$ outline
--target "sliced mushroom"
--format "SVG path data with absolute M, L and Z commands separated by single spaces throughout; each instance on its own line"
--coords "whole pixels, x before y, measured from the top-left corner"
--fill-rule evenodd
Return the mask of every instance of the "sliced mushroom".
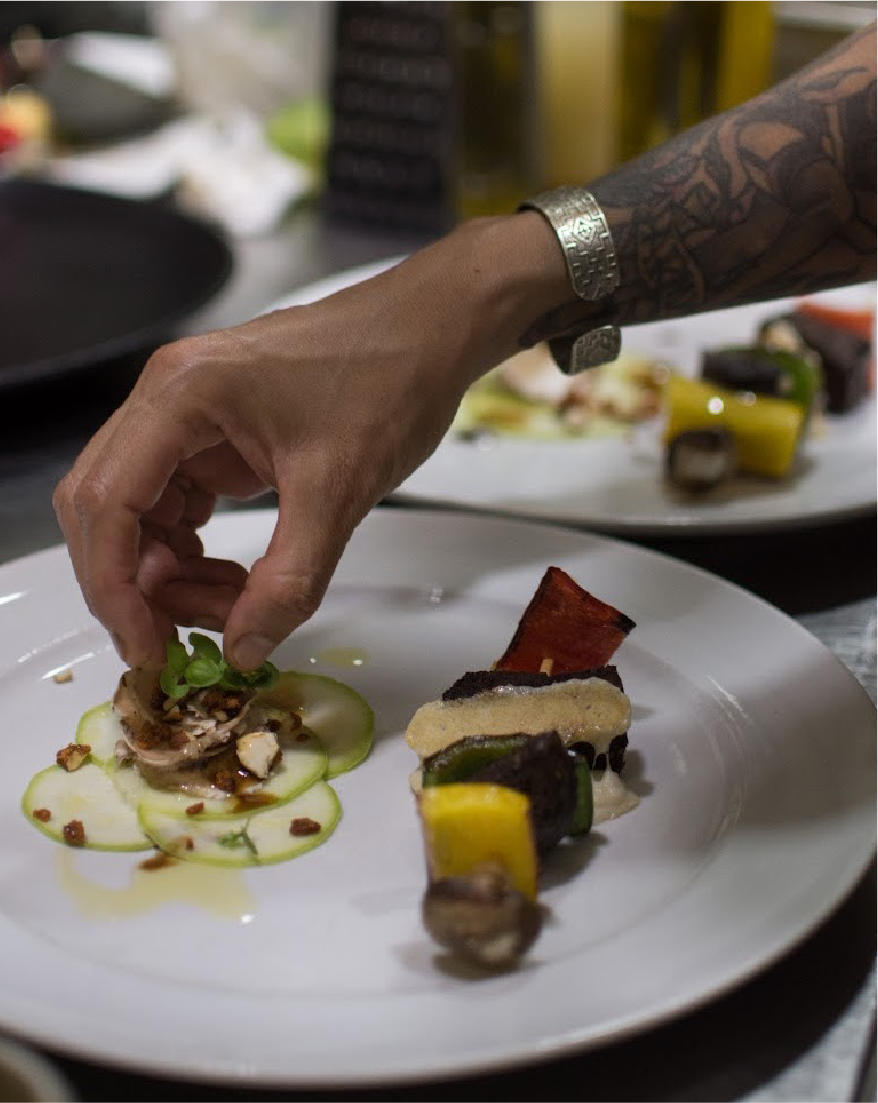
M 542 928 L 544 909 L 512 887 L 504 869 L 495 865 L 482 865 L 465 876 L 448 877 L 430 882 L 423 899 L 422 914 L 425 927 L 436 942 L 464 958 L 488 968 L 508 968 L 515 965 L 535 942 Z

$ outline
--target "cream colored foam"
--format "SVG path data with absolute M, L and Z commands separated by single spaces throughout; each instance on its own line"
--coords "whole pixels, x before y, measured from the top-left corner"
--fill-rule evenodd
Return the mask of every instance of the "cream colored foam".
M 504 735 L 519 732 L 536 735 L 548 731 L 557 731 L 566 747 L 581 741 L 588 741 L 598 754 L 605 753 L 612 739 L 628 731 L 632 717 L 629 698 L 614 685 L 601 678 L 571 680 L 541 687 L 502 687 L 459 700 L 429 702 L 420 707 L 410 721 L 406 734 L 406 742 L 422 759 L 465 737 L 476 735 Z

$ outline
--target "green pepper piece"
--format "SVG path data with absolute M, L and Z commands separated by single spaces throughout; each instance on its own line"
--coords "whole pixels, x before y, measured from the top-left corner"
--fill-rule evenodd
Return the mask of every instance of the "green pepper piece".
M 766 355 L 784 372 L 789 381 L 790 389 L 783 397 L 800 405 L 809 415 L 822 386 L 822 374 L 818 365 L 792 352 L 774 349 L 766 351 Z
M 587 761 L 582 755 L 575 754 L 574 761 L 577 791 L 575 811 L 570 835 L 584 835 L 590 831 L 593 819 L 593 797 L 591 773 Z
M 467 780 L 481 768 L 509 754 L 523 746 L 530 737 L 524 733 L 510 736 L 469 736 L 449 745 L 426 759 L 423 765 L 423 787 L 429 787 Z

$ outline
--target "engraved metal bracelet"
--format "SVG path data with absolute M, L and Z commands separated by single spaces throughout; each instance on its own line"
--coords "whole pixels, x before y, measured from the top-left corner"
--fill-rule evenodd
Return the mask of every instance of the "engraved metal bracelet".
M 620 274 L 613 240 L 605 215 L 592 194 L 583 188 L 561 187 L 538 195 L 522 203 L 518 210 L 535 209 L 549 222 L 557 237 L 563 253 L 573 289 L 577 296 L 588 301 L 597 301 L 610 295 L 620 284 Z M 621 333 L 616 325 L 602 325 L 575 337 L 550 340 L 549 344 L 552 354 L 562 371 L 571 375 L 617 358 L 621 349 Z

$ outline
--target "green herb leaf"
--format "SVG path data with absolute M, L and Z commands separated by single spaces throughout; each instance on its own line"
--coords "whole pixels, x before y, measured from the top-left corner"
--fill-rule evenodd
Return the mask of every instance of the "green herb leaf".
M 228 849 L 239 849 L 246 848 L 255 856 L 257 852 L 255 847 L 247 832 L 245 827 L 238 832 L 230 833 L 220 837 L 217 840 L 218 845 Z
M 174 700 L 178 700 L 184 696 L 188 691 L 188 685 L 184 682 L 179 681 L 179 675 L 168 668 L 164 668 L 160 674 L 160 684 L 162 689 L 166 696 Z
M 193 651 L 193 657 L 208 659 L 220 665 L 223 661 L 222 653 L 216 642 L 205 635 L 192 631 L 189 635 L 189 641 Z
M 240 672 L 225 663 L 220 682 L 220 687 L 228 689 L 240 689 L 245 687 L 246 683 Z
M 201 688 L 216 684 L 220 679 L 222 674 L 221 665 L 207 658 L 195 658 L 185 667 L 184 678 L 191 687 Z
M 175 674 L 181 674 L 190 660 L 184 645 L 174 638 L 168 640 L 167 645 L 167 669 Z

